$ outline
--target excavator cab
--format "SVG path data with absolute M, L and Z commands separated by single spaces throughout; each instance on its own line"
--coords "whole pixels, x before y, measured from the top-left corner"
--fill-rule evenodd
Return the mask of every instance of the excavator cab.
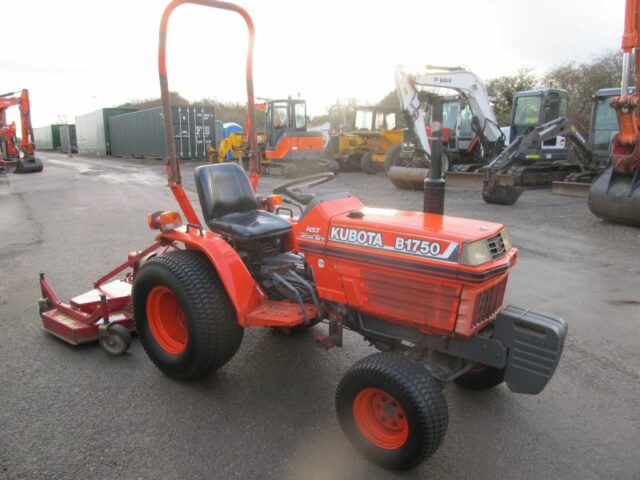
M 594 101 L 593 104 L 589 136 L 589 144 L 593 151 L 600 166 L 605 167 L 609 159 L 613 138 L 619 131 L 618 121 L 615 109 L 611 105 L 611 100 L 616 97 L 620 96 L 621 88 L 604 88 L 597 90 L 593 97 Z M 636 88 L 630 88 L 630 93 L 634 93 Z
M 509 143 L 513 142 L 516 138 L 530 132 L 538 126 L 561 117 L 567 117 L 568 103 L 568 95 L 566 91 L 561 89 L 548 88 L 546 89 L 537 89 L 518 92 L 514 95 Z M 563 160 L 567 159 L 567 150 L 564 137 L 555 137 L 529 149 L 524 160 L 536 161 L 541 159 L 552 161 Z
M 324 149 L 324 139 L 322 133 L 318 131 L 308 131 L 308 119 L 306 111 L 306 102 L 301 99 L 270 100 L 266 102 L 266 137 L 265 156 L 263 164 L 263 172 L 269 174 L 277 174 L 289 177 L 325 171 L 332 171 L 337 174 L 338 168 L 337 163 L 328 157 Z

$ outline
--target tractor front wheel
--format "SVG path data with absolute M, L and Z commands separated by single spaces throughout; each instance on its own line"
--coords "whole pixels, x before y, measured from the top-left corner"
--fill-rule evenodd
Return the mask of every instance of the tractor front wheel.
M 138 335 L 147 354 L 154 364 L 167 375 L 175 379 L 186 380 L 204 376 L 227 363 L 239 348 L 243 335 L 243 328 L 237 323 L 235 311 L 217 274 L 208 259 L 199 251 L 181 250 L 158 255 L 148 260 L 139 270 L 134 281 L 132 293 L 133 312 Z
M 357 362 L 342 379 L 336 392 L 336 408 L 339 422 L 345 434 L 362 455 L 386 469 L 403 470 L 415 467 L 437 450 L 445 435 L 448 423 L 448 411 L 446 401 L 437 382 L 424 368 L 399 354 L 386 352 L 372 355 Z

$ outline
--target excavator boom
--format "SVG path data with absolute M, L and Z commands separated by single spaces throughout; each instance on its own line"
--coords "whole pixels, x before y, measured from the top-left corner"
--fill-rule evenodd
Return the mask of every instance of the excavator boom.
M 448 67 L 427 65 L 422 67 L 397 66 L 395 72 L 396 91 L 401 105 L 410 120 L 410 127 L 415 138 L 416 149 L 423 158 L 420 162 L 411 161 L 409 165 L 396 165 L 389 169 L 388 176 L 393 183 L 400 188 L 422 189 L 422 183 L 428 172 L 427 168 L 430 164 L 431 149 L 426 129 L 426 121 L 423 107 L 424 101 L 428 96 L 419 89 L 424 87 L 455 90 L 468 104 L 472 113 L 477 120 L 478 134 L 483 136 L 489 142 L 494 144 L 505 139 L 491 106 L 489 96 L 483 83 L 474 73 L 462 67 Z
M 608 167 L 595 178 L 589 190 L 588 207 L 595 216 L 611 221 L 640 225 L 640 74 L 640 56 L 637 51 L 640 44 L 640 0 L 626 0 L 624 31 L 621 44 L 623 55 L 623 66 L 621 88 L 621 95 L 610 102 L 616 113 L 620 131 L 613 139 Z M 631 73 L 631 54 L 635 50 L 636 70 L 636 88 L 634 93 L 628 93 Z

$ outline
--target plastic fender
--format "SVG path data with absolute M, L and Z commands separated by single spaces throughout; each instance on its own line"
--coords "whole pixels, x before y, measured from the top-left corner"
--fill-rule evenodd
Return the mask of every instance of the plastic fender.
M 260 304 L 266 297 L 236 251 L 223 239 L 214 233 L 190 227 L 188 233 L 182 228 L 160 234 L 156 239 L 171 243 L 175 242 L 184 244 L 187 249 L 199 250 L 208 257 L 216 271 L 236 311 L 238 322 L 242 327 L 246 326 L 245 316 Z

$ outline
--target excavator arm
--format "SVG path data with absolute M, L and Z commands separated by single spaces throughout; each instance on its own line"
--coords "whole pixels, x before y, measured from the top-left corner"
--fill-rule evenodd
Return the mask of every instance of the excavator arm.
M 596 159 L 593 152 L 587 141 L 578 130 L 574 122 L 564 117 L 561 117 L 538 126 L 529 132 L 517 138 L 495 158 L 490 162 L 486 169 L 490 174 L 495 174 L 505 170 L 517 159 L 525 156 L 527 151 L 534 146 L 558 136 L 563 136 L 568 139 L 575 145 L 580 165 L 585 169 L 589 170 L 595 168 Z
M 485 176 L 483 188 L 483 197 L 487 202 L 511 205 L 515 203 L 524 190 L 520 185 L 501 184 L 498 174 L 505 173 L 514 162 L 526 156 L 528 150 L 541 143 L 559 136 L 563 136 L 575 145 L 579 163 L 583 171 L 593 175 L 597 169 L 597 159 L 587 141 L 578 130 L 573 121 L 564 117 L 560 117 L 541 125 L 518 137 L 509 145 L 485 167 Z
M 419 74 L 411 73 L 409 67 L 401 66 L 396 67 L 395 78 L 397 94 L 402 107 L 409 115 L 415 136 L 419 144 L 419 149 L 429 156 L 431 152 L 425 127 L 425 119 L 421 108 L 422 102 L 419 87 L 429 87 L 450 89 L 454 90 L 468 102 L 472 112 L 477 118 L 483 134 L 491 142 L 496 142 L 503 136 L 494 113 L 491 107 L 489 97 L 482 81 L 473 73 L 462 67 L 446 67 L 427 65 Z
M 609 164 L 606 169 L 597 176 L 592 183 L 589 192 L 588 207 L 594 215 L 610 221 L 640 225 L 640 55 L 638 51 L 640 44 L 640 0 L 626 0 L 624 31 L 621 44 L 623 55 L 621 95 L 610 102 L 616 112 L 620 132 L 613 138 Z M 629 93 L 632 54 L 635 50 L 636 89 L 634 93 Z

